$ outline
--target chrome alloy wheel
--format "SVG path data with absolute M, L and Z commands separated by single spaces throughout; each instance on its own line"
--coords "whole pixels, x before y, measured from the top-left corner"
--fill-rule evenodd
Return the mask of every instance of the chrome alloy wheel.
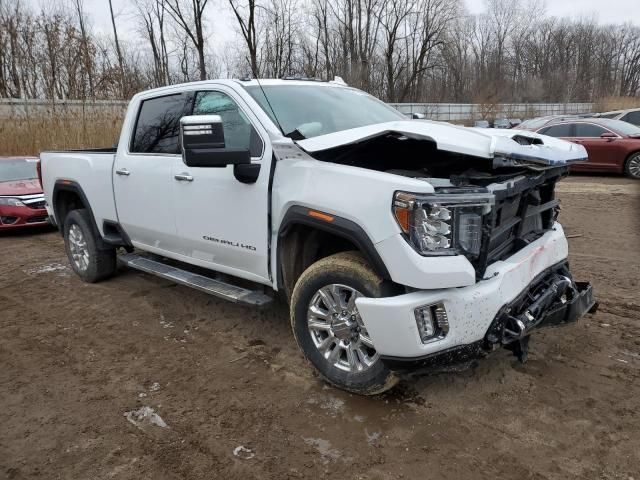
M 629 174 L 635 178 L 640 178 L 640 154 L 636 154 L 629 161 L 628 168 Z
M 378 361 L 379 356 L 375 349 L 356 307 L 355 300 L 363 294 L 352 288 L 339 284 L 332 284 L 322 288 L 315 293 L 310 302 L 307 314 L 308 329 L 315 346 L 324 358 L 332 365 L 341 370 L 353 373 L 365 371 Z
M 69 246 L 72 258 L 73 261 L 78 270 L 83 272 L 88 268 L 89 262 L 89 252 L 86 241 L 81 229 L 77 224 L 72 224 L 69 230 Z

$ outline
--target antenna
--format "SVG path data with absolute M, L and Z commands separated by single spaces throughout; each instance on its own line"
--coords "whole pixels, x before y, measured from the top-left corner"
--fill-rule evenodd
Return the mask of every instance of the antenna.
M 258 76 L 255 71 L 254 72 L 252 68 L 254 78 L 256 81 L 273 115 L 273 117 L 277 125 L 283 136 L 287 136 L 286 135 L 278 119 L 274 109 L 273 108 L 258 78 Z

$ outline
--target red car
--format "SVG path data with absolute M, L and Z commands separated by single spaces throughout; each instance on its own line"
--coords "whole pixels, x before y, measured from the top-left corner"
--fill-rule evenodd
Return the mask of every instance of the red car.
M 42 188 L 38 176 L 38 159 L 21 157 L 0 157 L 0 231 L 4 230 L 43 225 L 48 225 L 48 214 L 45 208 L 45 201 Z
M 585 118 L 560 122 L 538 129 L 537 133 L 561 138 L 584 146 L 587 151 L 589 157 L 587 162 L 573 165 L 571 169 L 575 171 L 623 173 L 634 179 L 640 179 L 640 127 L 618 120 L 591 118 Z

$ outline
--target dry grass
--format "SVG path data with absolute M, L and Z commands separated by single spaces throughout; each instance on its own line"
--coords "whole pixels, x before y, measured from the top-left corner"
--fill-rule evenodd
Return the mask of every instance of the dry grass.
M 599 100 L 594 103 L 594 111 L 599 112 L 603 112 L 619 110 L 632 108 L 636 108 L 640 107 L 640 97 L 606 97 Z
M 0 155 L 38 155 L 41 151 L 71 149 L 106 147 L 114 146 L 118 140 L 123 118 L 122 114 L 114 112 L 103 112 L 86 115 L 67 113 L 53 115 L 46 112 L 42 114 L 0 119 Z

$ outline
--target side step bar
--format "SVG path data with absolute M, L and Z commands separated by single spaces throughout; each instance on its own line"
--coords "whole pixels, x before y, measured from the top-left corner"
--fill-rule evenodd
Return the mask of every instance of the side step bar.
M 211 278 L 171 266 L 156 260 L 132 253 L 118 255 L 119 262 L 131 268 L 139 270 L 201 291 L 232 302 L 260 306 L 270 303 L 273 299 L 269 296 L 261 292 L 247 289 Z

